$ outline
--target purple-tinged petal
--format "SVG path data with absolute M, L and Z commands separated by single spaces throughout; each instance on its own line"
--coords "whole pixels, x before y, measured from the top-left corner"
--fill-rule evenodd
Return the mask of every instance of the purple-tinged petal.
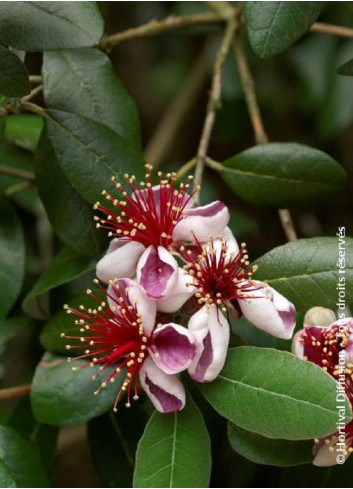
M 215 307 L 209 307 L 205 305 L 190 318 L 188 328 L 193 334 L 196 339 L 196 354 L 189 368 L 189 373 L 192 378 L 199 382 L 209 382 L 215 379 L 221 371 L 225 363 L 229 341 L 229 324 L 221 312 Z
M 157 310 L 161 312 L 168 313 L 173 313 L 179 310 L 184 304 L 187 300 L 195 294 L 196 288 L 192 284 L 192 280 L 191 276 L 186 273 L 182 268 L 178 268 L 178 277 L 177 282 L 171 294 L 167 298 L 158 300 L 157 303 Z
M 247 300 L 239 300 L 239 304 L 244 316 L 257 327 L 265 331 L 274 336 L 284 339 L 291 339 L 296 323 L 296 314 L 294 305 L 274 289 L 259 282 L 255 283 L 264 286 L 258 292 L 259 297 Z
M 107 298 L 109 306 L 112 310 L 118 313 L 120 312 L 118 297 L 115 292 L 115 288 L 118 287 L 121 295 L 127 297 L 131 305 L 136 307 L 139 314 L 144 329 L 145 335 L 149 337 L 155 325 L 156 313 L 156 303 L 147 297 L 143 289 L 136 281 L 129 279 L 120 279 L 115 281 L 108 286 L 108 293 Z
M 212 236 L 217 237 L 223 234 L 226 227 L 229 221 L 230 214 L 228 209 L 225 204 L 219 201 L 216 201 L 205 206 L 189 209 L 185 218 L 180 221 L 175 227 L 172 235 L 174 241 L 189 241 L 194 242 L 195 238 L 200 242 L 207 242 Z
M 333 466 L 337 464 L 337 455 L 341 454 L 341 451 L 337 450 L 338 446 L 337 445 L 338 440 L 337 436 L 332 436 L 332 437 L 328 444 L 324 442 L 327 440 L 320 440 L 319 443 L 315 444 L 313 448 L 314 459 L 313 460 L 313 465 L 320 467 L 328 467 Z M 346 459 L 349 455 L 349 452 L 345 457 Z
M 166 297 L 172 293 L 178 278 L 178 265 L 174 257 L 163 247 L 159 246 L 157 249 L 152 245 L 146 249 L 139 261 L 137 267 L 137 280 L 146 292 L 147 296 L 155 300 L 158 300 Z
M 303 341 L 302 343 L 303 337 L 304 329 L 300 329 L 294 336 L 292 342 L 292 348 L 291 346 L 292 353 L 301 359 L 304 359 L 304 346 Z
M 125 240 L 118 241 L 112 240 L 106 253 L 97 264 L 96 271 L 97 276 L 102 282 L 107 283 L 115 278 L 128 277 L 133 277 L 136 273 L 136 268 L 138 261 L 146 248 L 140 243 L 135 241 L 123 241 Z
M 183 385 L 177 375 L 169 375 L 160 370 L 151 358 L 147 358 L 142 367 L 139 375 L 141 384 L 155 407 L 160 413 L 167 413 L 179 411 L 185 406 L 185 391 Z
M 153 337 L 153 346 L 149 350 L 152 358 L 160 369 L 167 374 L 176 374 L 188 368 L 195 355 L 196 347 L 194 338 L 191 332 L 187 329 L 174 323 L 168 323 L 154 330 Z
M 345 355 L 346 363 L 353 363 L 353 318 L 349 317 L 350 318 L 346 318 L 338 320 L 334 322 L 330 325 L 330 328 L 338 326 L 340 328 L 348 328 L 349 334 L 348 342 L 345 348 Z

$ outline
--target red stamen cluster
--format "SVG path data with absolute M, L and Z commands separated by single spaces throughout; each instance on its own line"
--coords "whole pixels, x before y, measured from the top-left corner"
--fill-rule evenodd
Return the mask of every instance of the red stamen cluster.
M 196 294 L 199 304 L 216 305 L 221 306 L 222 310 L 226 311 L 226 303 L 239 299 L 249 300 L 255 297 L 254 292 L 260 288 L 253 283 L 251 277 L 258 267 L 254 266 L 247 270 L 246 269 L 249 265 L 248 257 L 245 243 L 242 243 L 241 250 L 237 253 L 229 253 L 228 248 L 227 239 L 221 240 L 221 249 L 217 250 L 212 242 L 200 247 L 203 253 L 196 255 L 191 251 L 186 249 L 186 256 L 189 262 L 183 267 L 193 278 L 193 284 L 198 290 Z M 181 247 L 181 253 L 185 252 L 184 247 Z
M 339 362 L 339 358 L 340 352 L 344 351 L 348 344 L 349 340 L 350 332 L 348 328 L 339 328 L 339 325 L 328 328 L 306 327 L 300 341 L 304 347 L 304 358 L 322 368 L 338 381 L 342 373 L 342 367 Z M 343 371 L 344 379 L 344 390 L 353 408 L 353 364 L 346 364 Z M 353 452 L 353 420 L 344 427 L 345 436 L 346 450 L 347 454 Z M 333 443 L 338 433 L 335 434 L 325 439 L 323 443 L 331 444 L 329 450 L 334 451 Z M 319 438 L 314 441 L 320 443 Z
M 147 247 L 151 245 L 169 247 L 172 242 L 172 233 L 178 222 L 185 217 L 187 207 L 192 197 L 198 191 L 197 187 L 189 196 L 187 192 L 190 183 L 182 183 L 177 187 L 175 173 L 169 173 L 164 178 L 162 173 L 158 172 L 159 182 L 159 202 L 156 202 L 152 182 L 152 165 L 146 165 L 146 181 L 137 182 L 135 176 L 123 175 L 130 189 L 131 195 L 120 182 L 116 182 L 115 177 L 111 177 L 119 196 L 115 197 L 104 190 L 102 193 L 108 201 L 112 203 L 116 210 L 108 208 L 98 202 L 93 206 L 107 216 L 103 218 L 96 216 L 97 227 L 109 230 L 108 236 L 120 239 L 137 241 Z M 188 176 L 189 181 L 194 177 Z
M 117 412 L 117 405 L 122 392 L 127 390 L 127 401 L 126 406 L 130 408 L 130 400 L 131 388 L 134 392 L 133 399 L 138 399 L 137 391 L 138 375 L 148 354 L 147 349 L 149 341 L 144 332 L 144 327 L 141 321 L 140 315 L 135 305 L 130 304 L 128 287 L 120 290 L 118 281 L 112 283 L 115 295 L 109 295 L 110 299 L 114 301 L 115 305 L 112 309 L 89 289 L 87 293 L 97 304 L 96 308 L 87 308 L 81 305 L 78 310 L 65 305 L 66 312 L 77 316 L 75 323 L 84 335 L 72 336 L 62 333 L 61 337 L 77 341 L 81 344 L 66 345 L 67 350 L 78 349 L 83 349 L 85 353 L 73 359 L 91 358 L 90 366 L 100 365 L 99 373 L 115 365 L 114 369 L 95 392 L 97 394 L 110 383 L 114 383 L 117 374 L 125 367 L 126 377 L 117 395 L 113 410 Z M 94 282 L 108 297 L 108 292 L 101 286 L 96 278 Z M 81 366 L 86 367 L 88 363 Z M 73 367 L 74 371 L 78 367 Z

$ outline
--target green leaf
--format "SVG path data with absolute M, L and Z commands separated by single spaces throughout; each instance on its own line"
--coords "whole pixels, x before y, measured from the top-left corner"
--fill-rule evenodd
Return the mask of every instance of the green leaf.
M 220 168 L 221 175 L 234 192 L 245 200 L 258 205 L 270 205 L 278 207 L 290 207 L 306 205 L 311 205 L 317 202 L 324 201 L 341 191 L 347 183 L 347 175 L 343 167 L 328 155 L 316 149 L 296 143 L 271 143 L 252 147 L 225 161 L 223 168 Z
M 49 110 L 47 112 L 46 125 L 49 138 L 53 145 L 58 162 L 62 169 L 73 186 L 82 197 L 90 202 L 94 203 L 101 195 L 102 190 L 116 192 L 115 187 L 111 180 L 112 175 L 128 172 L 135 174 L 138 178 L 142 173 L 144 161 L 141 153 L 127 142 L 111 129 L 87 118 L 64 112 Z
M 228 424 L 228 436 L 231 446 L 235 451 L 247 459 L 255 463 L 259 464 L 279 466 L 291 466 L 300 465 L 312 462 L 313 458 L 312 450 L 314 442 L 311 440 L 300 441 L 282 440 L 277 440 L 264 437 L 258 434 L 247 431 L 230 422 Z
M 36 154 L 35 167 L 36 179 L 40 196 L 51 224 L 55 232 L 65 244 L 77 252 L 98 257 L 107 246 L 106 241 L 106 236 L 101 231 L 96 229 L 96 224 L 94 220 L 94 213 L 91 205 L 86 202 L 76 191 L 69 182 L 56 160 L 54 152 L 50 143 L 47 139 L 43 137 L 40 143 Z M 75 216 L 74 223 L 72 217 Z
M 17 55 L 0 45 L 0 94 L 10 97 L 20 97 L 29 93 L 30 91 L 30 86 L 28 73 L 24 65 Z
M 225 367 L 215 381 L 200 386 L 202 392 L 214 408 L 222 415 L 242 428 L 269 438 L 293 440 L 310 439 L 327 435 L 335 431 L 337 422 L 336 393 L 336 381 L 316 365 L 302 360 L 290 353 L 270 349 L 251 347 L 238 347 L 229 350 Z M 351 411 L 349 403 L 346 398 L 345 407 L 347 422 L 351 419 Z
M 20 292 L 24 275 L 25 249 L 24 238 L 21 223 L 14 209 L 0 192 L 0 213 L 1 217 L 0 224 L 0 288 L 1 292 L 0 297 L 0 318 L 6 316 L 16 300 Z
M 4 133 L 4 139 L 20 147 L 30 151 L 35 151 L 41 135 L 43 127 L 43 121 L 41 117 L 30 114 L 18 114 L 6 118 L 6 123 Z
M 2 463 L 0 466 L 0 473 L 3 478 L 7 478 L 11 477 L 15 482 L 17 487 L 48 487 L 49 482 L 46 478 L 37 449 L 25 440 L 13 429 L 4 425 L 0 425 L 0 460 Z M 8 470 L 4 469 L 4 464 Z M 5 484 L 3 487 L 7 487 Z
M 28 317 L 24 316 L 16 317 L 5 319 L 0 319 L 0 345 L 2 345 L 11 339 L 15 336 L 26 327 L 29 326 L 30 320 Z
M 73 335 L 80 335 L 79 326 L 75 325 L 75 317 L 71 314 L 67 314 L 65 310 L 63 309 L 53 316 L 44 327 L 41 333 L 40 338 L 41 343 L 44 348 L 53 353 L 67 355 L 68 351 L 65 346 L 68 341 L 61 337 L 62 333 Z M 87 307 L 92 307 L 92 297 L 88 296 L 86 292 L 83 292 L 71 300 L 69 305 L 77 310 L 81 304 Z M 95 295 L 100 295 L 100 290 L 92 290 Z
M 51 52 L 44 53 L 42 73 L 45 100 L 48 107 L 54 109 L 76 114 L 93 120 L 109 127 L 129 142 L 140 147 L 140 131 L 138 113 L 134 102 L 127 92 L 119 78 L 115 75 L 112 63 L 104 53 L 95 49 L 86 48 L 74 50 Z
M 353 76 L 353 59 L 350 60 L 339 67 L 337 71 L 338 74 L 348 76 Z
M 338 293 L 336 288 L 339 280 L 338 255 L 339 239 L 331 237 L 314 237 L 316 238 L 303 239 L 275 248 L 258 259 L 256 263 L 259 268 L 256 274 L 256 278 L 267 282 L 294 303 L 297 309 L 304 312 L 313 306 L 335 307 L 338 300 Z M 353 288 L 353 238 L 346 237 L 344 242 L 345 250 L 345 285 L 347 292 Z
M 133 472 L 134 466 L 134 455 L 136 451 L 138 442 L 142 435 L 147 420 L 147 416 L 141 409 L 139 403 L 133 403 L 129 409 L 122 407 L 117 414 L 111 412 L 94 419 L 88 423 L 88 438 L 92 459 L 95 467 L 105 487 L 132 487 Z
M 245 23 L 250 43 L 256 54 L 262 58 L 274 55 L 283 51 L 305 34 L 318 17 L 323 7 L 323 2 L 304 1 L 268 1 L 264 2 L 256 1 L 249 1 L 244 3 L 244 9 Z
M 148 422 L 144 433 L 139 443 L 136 455 L 136 463 L 134 477 L 134 487 L 150 487 L 154 488 L 175 487 L 208 487 L 211 467 L 210 441 L 206 426 L 199 410 L 193 400 L 189 396 L 186 406 L 182 411 L 169 414 L 154 413 Z
M 0 459 L 0 486 L 4 488 L 13 488 L 18 487 L 15 480 L 12 475 L 10 470 L 6 464 Z
M 103 20 L 95 3 L 90 1 L 84 2 L 71 2 L 65 3 L 54 1 L 41 2 L 37 1 L 29 2 L 18 1 L 14 2 L 0 2 L 0 42 L 26 51 L 38 51 L 73 48 L 91 46 L 98 42 L 103 32 Z
M 52 289 L 79 277 L 90 270 L 94 269 L 94 264 L 89 256 L 84 255 L 80 255 L 68 248 L 64 248 L 52 261 L 48 269 L 40 277 L 24 300 L 23 305 L 23 309 L 29 314 L 40 319 L 47 317 L 48 313 L 47 305 L 41 296 Z
M 69 363 L 66 358 L 45 353 L 35 372 L 32 385 L 31 400 L 33 414 L 38 421 L 57 426 L 78 424 L 89 420 L 103 413 L 112 407 L 125 375 L 124 371 L 117 375 L 115 383 L 108 385 L 106 389 L 102 389 L 98 395 L 93 394 L 109 374 L 108 370 L 98 375 L 95 381 L 91 377 L 98 372 L 98 367 L 88 367 L 88 360 L 79 360 Z M 77 367 L 77 371 L 72 371 L 72 366 Z

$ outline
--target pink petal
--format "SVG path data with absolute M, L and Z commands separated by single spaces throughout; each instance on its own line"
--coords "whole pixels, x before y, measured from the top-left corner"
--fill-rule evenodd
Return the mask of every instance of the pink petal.
M 126 241 L 122 240 L 117 242 L 112 240 L 105 255 L 103 257 L 97 264 L 96 271 L 97 277 L 103 282 L 107 283 L 112 279 L 124 277 L 133 277 L 136 273 L 136 269 L 137 263 L 145 248 L 141 243 L 134 241 Z
M 167 298 L 158 300 L 157 303 L 157 310 L 161 312 L 168 313 L 173 313 L 179 310 L 189 298 L 195 294 L 196 288 L 191 284 L 192 282 L 191 276 L 186 273 L 182 268 L 178 268 L 178 277 L 177 282 L 171 294 Z
M 185 391 L 183 385 L 177 375 L 169 375 L 161 371 L 151 358 L 147 358 L 142 367 L 139 375 L 141 384 L 155 407 L 159 412 L 166 413 L 180 411 L 185 405 Z
M 353 318 L 348 317 L 350 318 L 346 318 L 338 320 L 334 322 L 330 325 L 330 328 L 337 326 L 348 327 L 348 328 L 350 332 L 348 343 L 345 349 L 345 353 L 346 363 L 353 363 Z
M 216 238 L 223 233 L 229 221 L 230 214 L 228 209 L 225 204 L 219 201 L 216 201 L 205 206 L 195 208 L 187 210 L 187 216 L 178 223 L 174 229 L 172 237 L 173 236 L 174 241 L 195 241 L 195 237 L 200 242 L 204 242 L 209 241 L 212 236 Z
M 110 307 L 113 311 L 119 312 L 117 296 L 114 289 L 117 284 L 121 293 L 125 290 L 126 296 L 131 305 L 135 306 L 140 315 L 140 318 L 145 331 L 145 335 L 149 337 L 155 325 L 156 313 L 156 305 L 155 301 L 148 299 L 148 298 L 140 285 L 136 281 L 129 279 L 119 279 L 108 286 L 108 295 L 107 299 Z
M 167 374 L 176 374 L 188 368 L 195 355 L 196 348 L 194 336 L 185 327 L 172 323 L 164 325 L 161 327 L 154 330 L 153 337 L 153 347 L 149 349 L 151 355 L 157 366 Z
M 265 331 L 274 336 L 284 339 L 291 339 L 296 323 L 296 314 L 294 305 L 288 301 L 285 297 L 278 293 L 275 289 L 260 282 L 255 282 L 265 286 L 259 290 L 258 294 L 264 297 L 248 300 L 239 300 L 239 304 L 242 311 L 249 321 L 253 323 L 257 327 Z
M 137 280 L 146 292 L 149 297 L 157 300 L 165 297 L 172 293 L 178 278 L 178 265 L 174 257 L 164 247 L 160 246 L 157 249 L 152 245 L 145 250 L 140 259 L 137 266 Z
M 193 334 L 196 339 L 196 354 L 189 368 L 189 373 L 193 379 L 199 382 L 208 382 L 214 380 L 220 373 L 225 363 L 229 341 L 229 326 L 227 321 L 221 312 L 215 307 L 209 308 L 205 305 L 190 318 L 188 328 Z

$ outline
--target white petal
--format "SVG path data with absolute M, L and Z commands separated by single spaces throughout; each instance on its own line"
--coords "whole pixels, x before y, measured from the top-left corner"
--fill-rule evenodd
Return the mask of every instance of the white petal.
M 141 384 L 155 407 L 159 412 L 166 413 L 180 411 L 185 405 L 185 391 L 183 385 L 177 375 L 168 375 L 158 368 L 154 361 L 150 357 L 145 360 L 139 375 Z
M 230 332 L 228 323 L 222 312 L 213 307 L 204 306 L 192 316 L 189 321 L 188 328 L 193 334 L 196 339 L 196 343 L 197 347 L 195 357 L 189 368 L 189 372 L 192 378 L 199 382 L 208 382 L 214 380 L 220 373 L 225 363 L 229 341 Z
M 136 272 L 137 263 L 145 248 L 141 243 L 134 241 L 124 241 L 116 242 L 112 240 L 105 255 L 103 257 L 97 264 L 96 271 L 97 277 L 103 282 L 107 283 L 111 280 L 117 278 L 129 278 L 135 276 Z
M 336 451 L 336 444 L 338 440 L 337 437 L 332 437 L 331 443 L 325 443 L 322 439 L 318 446 L 314 445 L 314 454 L 313 465 L 320 467 L 327 467 L 332 466 L 337 464 L 336 459 L 338 455 L 342 455 L 342 452 Z
M 204 206 L 187 210 L 187 216 L 178 223 L 174 229 L 173 234 L 173 241 L 189 241 L 194 242 L 195 238 L 200 242 L 208 242 L 212 236 L 217 237 L 223 233 L 228 223 L 230 215 L 227 207 L 221 201 L 216 201 Z
M 260 296 L 249 301 L 245 300 L 239 300 L 239 304 L 242 311 L 249 321 L 253 323 L 257 327 L 277 337 L 284 339 L 291 339 L 295 326 L 295 309 L 293 304 L 271 287 L 261 284 L 265 286 L 257 291 L 257 295 Z M 258 285 L 262 282 L 256 282 Z
M 328 326 L 334 322 L 336 318 L 334 312 L 330 309 L 321 306 L 317 306 L 309 309 L 306 313 L 304 319 L 304 324 L 307 326 Z
M 157 301 L 157 310 L 161 312 L 168 313 L 172 313 L 178 311 L 190 297 L 194 295 L 197 289 L 192 285 L 192 280 L 191 276 L 186 273 L 182 268 L 178 268 L 178 279 L 173 291 L 167 298 L 163 299 Z
M 300 329 L 294 336 L 292 341 L 292 345 L 291 349 L 293 354 L 294 354 L 301 359 L 305 358 L 304 357 L 304 344 L 300 341 L 304 332 L 304 329 Z

